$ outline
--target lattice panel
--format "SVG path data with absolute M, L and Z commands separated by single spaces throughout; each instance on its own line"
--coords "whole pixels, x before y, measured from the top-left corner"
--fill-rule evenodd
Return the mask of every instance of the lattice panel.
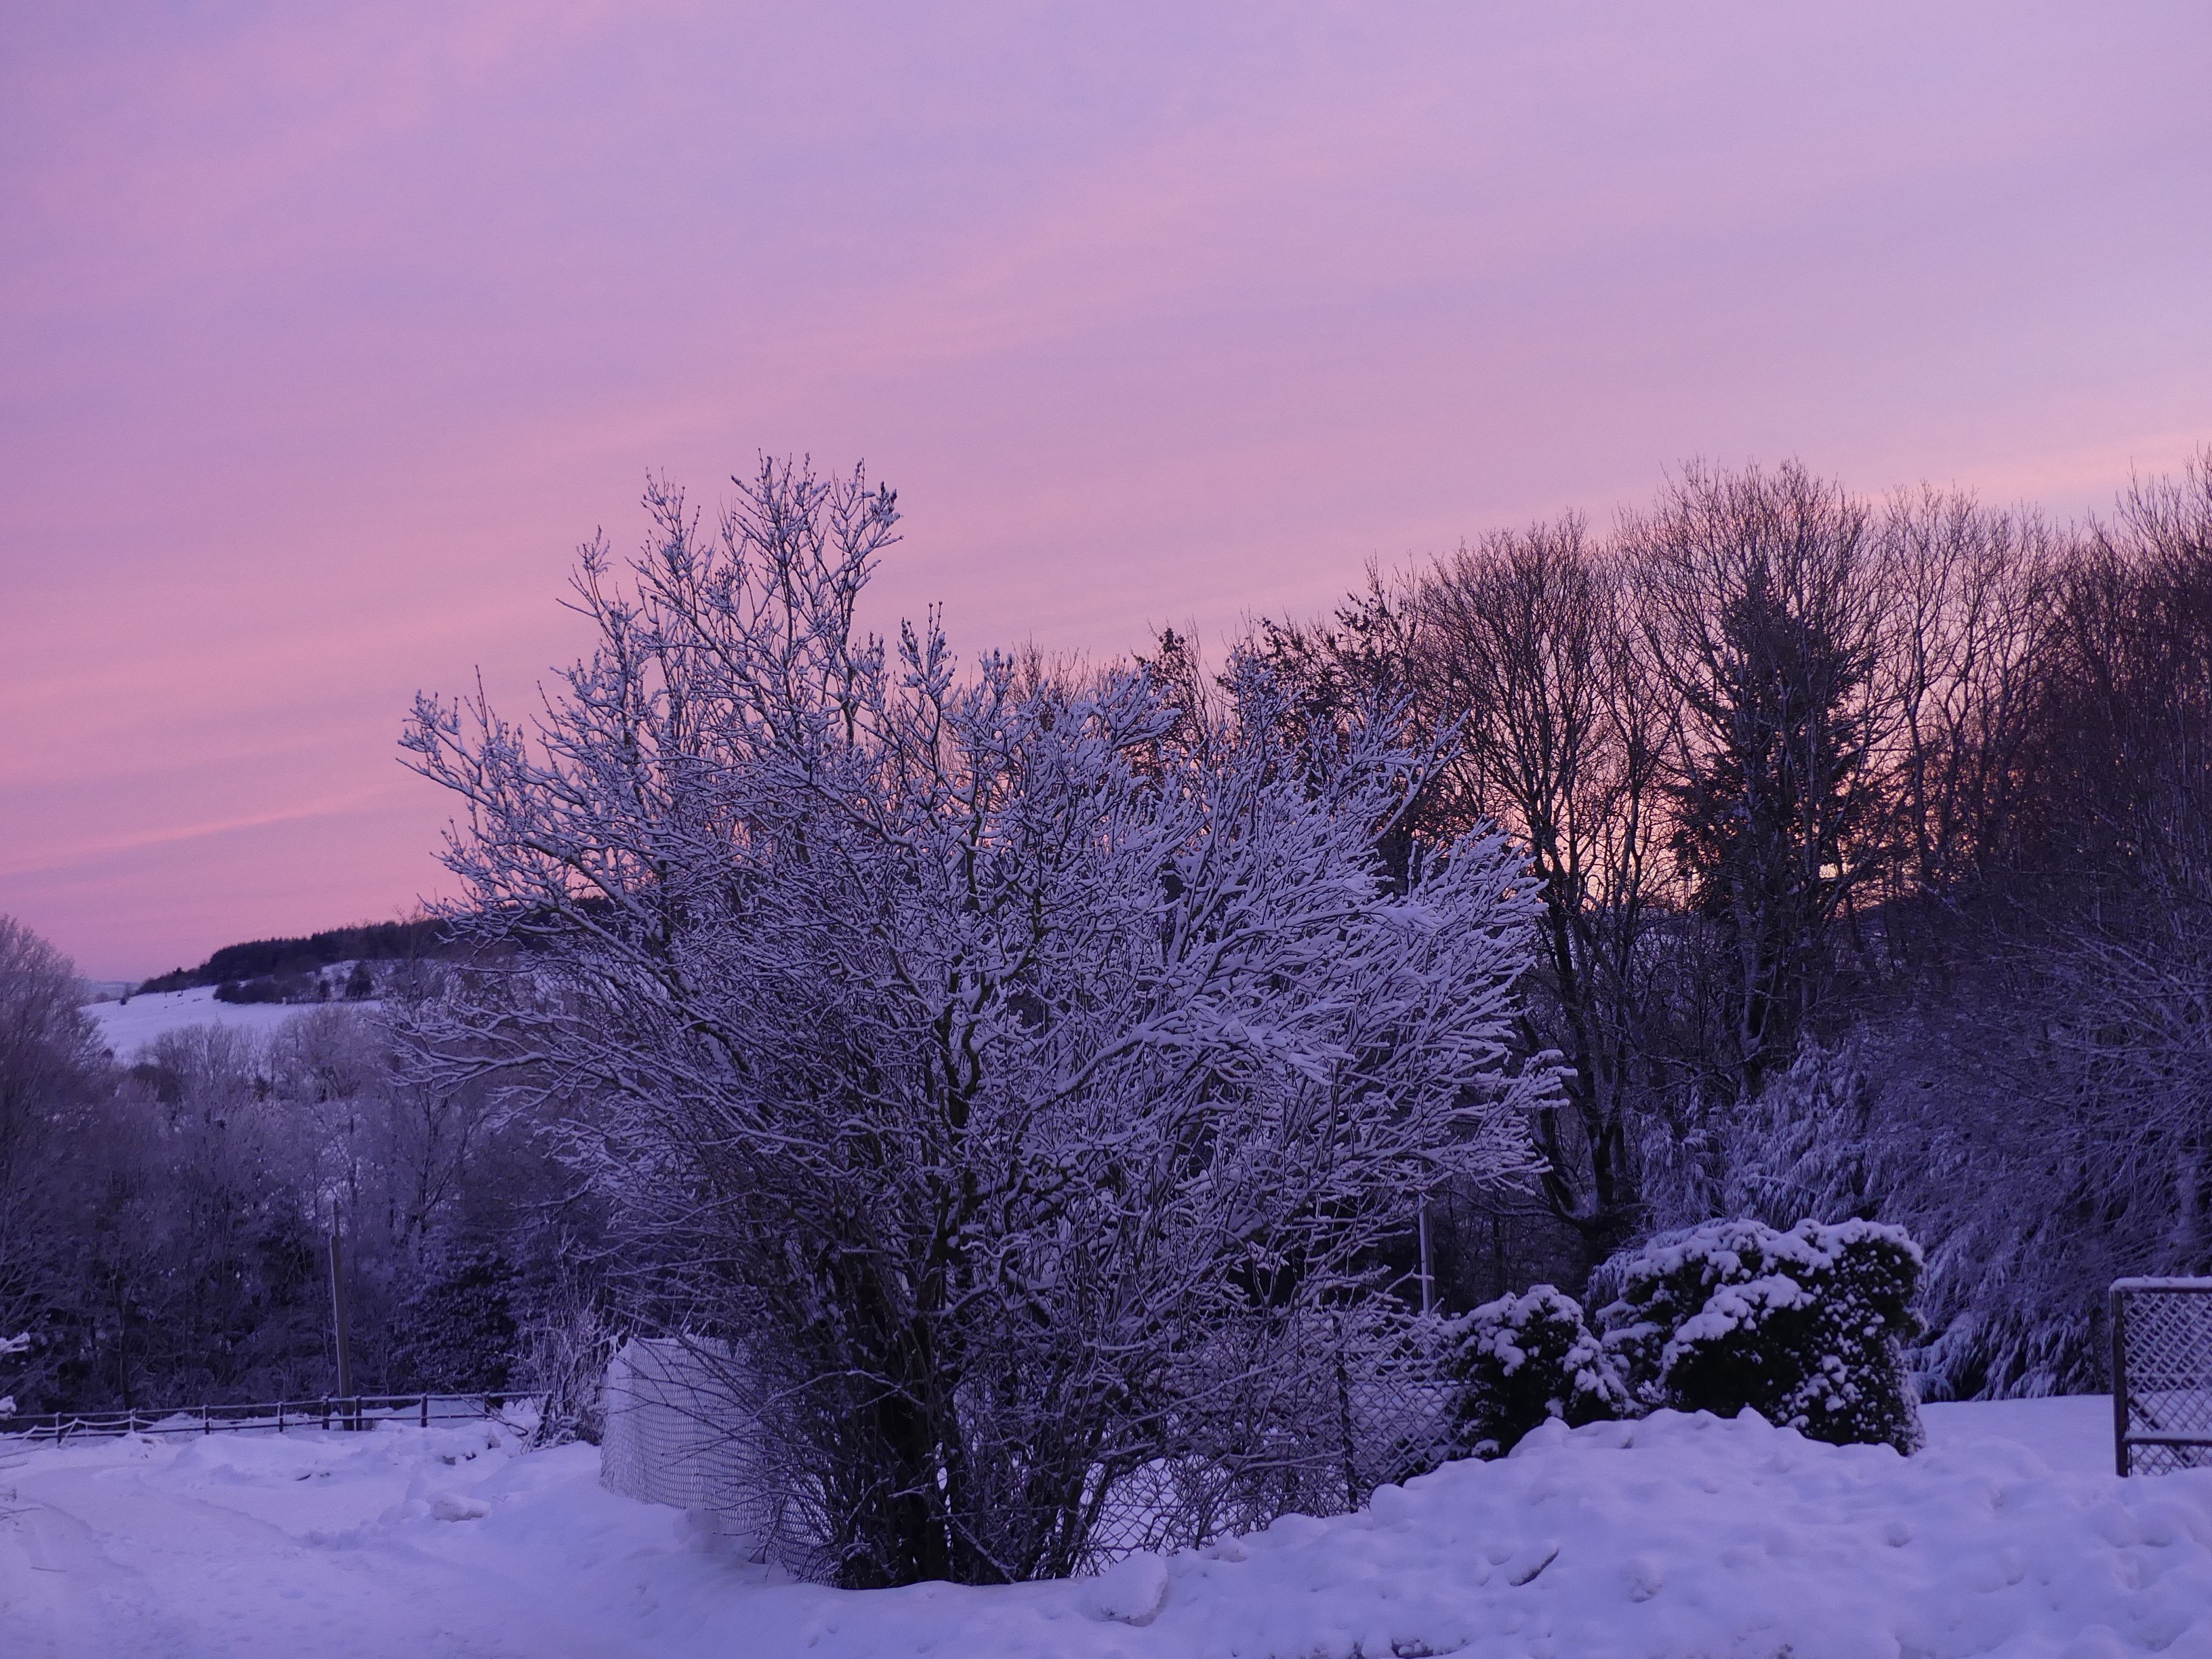
M 2190 1468 L 2212 1468 L 2212 1446 L 2173 1446 L 2136 1443 L 2130 1447 L 2130 1474 L 2136 1475 L 2160 1474 Z
M 2112 1288 L 2117 1467 L 2121 1474 L 2148 1474 L 2212 1465 L 2212 1279 L 2120 1279 Z

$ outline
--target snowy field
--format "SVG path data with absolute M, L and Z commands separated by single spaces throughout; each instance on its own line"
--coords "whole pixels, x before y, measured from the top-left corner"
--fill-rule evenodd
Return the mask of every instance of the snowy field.
M 177 992 L 135 996 L 127 1003 L 111 1001 L 88 1004 L 84 1010 L 99 1028 L 101 1040 L 118 1060 L 128 1062 L 145 1045 L 167 1031 L 197 1024 L 218 1024 L 266 1034 L 317 1005 L 233 1004 L 216 1000 L 214 987 L 201 987 Z M 379 1006 L 364 1000 L 343 1006 L 367 1009 Z
M 654 1656 L 656 1659 L 931 1654 L 961 1659 L 1439 1655 L 1525 1659 L 2105 1659 L 2141 1653 L 2212 1655 L 2212 1472 L 2121 1482 L 2108 1474 L 2107 1402 L 2078 1400 L 1930 1407 L 1931 1449 L 1907 1461 L 1885 1449 L 1826 1448 L 1756 1422 L 1678 1417 L 1537 1435 L 1504 1463 L 1461 1464 L 1380 1495 L 1368 1513 L 1325 1522 L 1298 1519 L 1202 1553 L 1128 1563 L 1103 1580 L 988 1590 L 940 1586 L 848 1594 L 792 1583 L 702 1540 L 678 1511 L 618 1499 L 599 1487 L 592 1448 L 524 1454 L 496 1427 L 121 1440 L 0 1454 L 0 1650 L 12 1659 L 176 1656 Z

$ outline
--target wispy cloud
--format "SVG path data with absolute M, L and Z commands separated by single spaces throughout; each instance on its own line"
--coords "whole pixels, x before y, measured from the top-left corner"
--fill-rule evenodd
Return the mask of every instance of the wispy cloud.
M 0 805 L 12 832 L 0 897 L 94 965 L 196 957 L 236 931 L 306 927 L 406 902 L 425 879 L 441 807 L 395 768 L 392 740 L 411 691 L 487 679 L 512 707 L 578 640 L 555 602 L 571 548 L 599 524 L 627 546 L 644 473 L 665 468 L 709 507 L 760 447 L 869 465 L 903 491 L 910 536 L 884 573 L 882 614 L 942 599 L 963 641 L 1123 650 L 1162 619 L 1218 635 L 1247 614 L 1319 607 L 1364 563 L 1432 552 L 1491 524 L 1575 507 L 1604 517 L 1681 458 L 1798 455 L 1869 490 L 1928 477 L 2077 509 L 2212 435 L 2202 365 L 2212 358 L 2212 118 L 2200 88 L 2212 11 L 2162 3 L 1673 7 L 1267 4 L 641 4 L 183 8 L 143 3 L 25 11 L 0 58 Z

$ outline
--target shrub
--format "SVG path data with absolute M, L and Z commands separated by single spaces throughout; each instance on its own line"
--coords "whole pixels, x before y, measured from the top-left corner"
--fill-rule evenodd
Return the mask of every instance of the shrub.
M 1464 1320 L 1451 1366 L 1462 1386 L 1455 1438 L 1461 1449 L 1481 1457 L 1502 1457 L 1526 1434 L 1552 1417 L 1574 1426 L 1630 1413 L 1631 1398 L 1610 1355 L 1586 1326 L 1580 1304 L 1553 1286 L 1540 1284 L 1521 1296 L 1509 1295 L 1477 1308 Z
M 1808 1219 L 1785 1233 L 1752 1220 L 1719 1221 L 1657 1239 L 1607 1264 L 1601 1274 L 1619 1286 L 1619 1298 L 1601 1311 L 1607 1349 L 1620 1359 L 1640 1404 L 1733 1415 L 1745 1407 L 1830 1443 L 1887 1443 L 1909 1453 L 1923 1441 L 1914 1395 L 1901 1349 L 1918 1328 L 1911 1311 L 1923 1264 L 1919 1248 L 1901 1229 L 1860 1220 L 1831 1225 Z
M 613 1331 L 590 1302 L 568 1297 L 539 1310 L 518 1329 L 520 1382 L 538 1397 L 539 1416 L 532 1443 L 549 1446 L 576 1440 L 599 1444 L 605 1425 L 602 1388 L 616 1346 Z

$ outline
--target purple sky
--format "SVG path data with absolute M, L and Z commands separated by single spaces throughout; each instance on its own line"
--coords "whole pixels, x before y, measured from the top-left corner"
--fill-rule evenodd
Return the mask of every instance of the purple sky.
M 600 525 L 630 545 L 645 472 L 664 469 L 711 505 L 761 448 L 868 466 L 902 491 L 908 537 L 883 575 L 884 615 L 942 599 L 957 641 L 1127 650 L 1170 622 L 1216 641 L 1246 614 L 1310 611 L 1384 562 L 1574 506 L 1604 519 L 1682 459 L 1800 457 L 1869 491 L 1927 478 L 2077 512 L 2212 436 L 2212 6 L 2165 4 L 216 4 L 15 8 L 0 52 L 0 901 L 103 976 L 158 972 L 234 939 L 394 915 L 434 887 L 442 799 L 396 764 L 394 738 L 412 691 L 485 679 L 511 708 L 580 641 L 556 603 L 574 544 Z

